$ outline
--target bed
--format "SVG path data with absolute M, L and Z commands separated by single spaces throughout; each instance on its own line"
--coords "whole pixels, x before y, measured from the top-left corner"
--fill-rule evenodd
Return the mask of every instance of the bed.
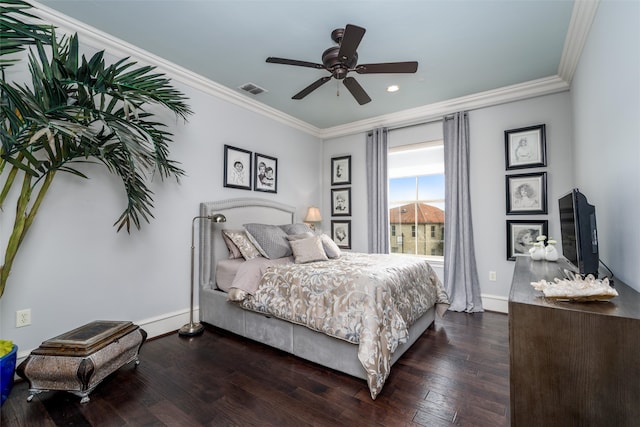
M 434 321 L 437 309 L 440 313 L 446 309 L 448 301 L 441 284 L 427 262 L 418 258 L 393 255 L 374 255 L 343 252 L 338 258 L 301 264 L 285 261 L 251 259 L 229 260 L 229 250 L 221 231 L 241 230 L 245 224 L 278 225 L 293 224 L 297 227 L 295 208 L 271 200 L 255 198 L 238 198 L 200 204 L 200 216 L 222 214 L 227 218 L 225 223 L 202 221 L 199 236 L 200 258 L 199 277 L 199 314 L 202 322 L 268 345 L 329 368 L 366 380 L 373 400 L 377 396 L 390 372 L 391 367 Z M 305 324 L 298 314 L 288 315 L 282 310 L 268 311 L 264 304 L 265 300 L 280 297 L 281 302 L 291 298 L 267 287 L 273 286 L 284 277 L 296 277 L 300 267 L 311 269 L 311 276 L 318 278 L 335 269 L 334 263 L 354 262 L 358 265 L 379 264 L 384 256 L 396 261 L 389 274 L 397 275 L 409 263 L 417 263 L 423 277 L 428 274 L 430 283 L 420 286 L 433 288 L 430 292 L 434 297 L 429 299 L 428 305 L 415 312 L 408 327 L 389 309 L 379 316 L 384 325 L 372 324 L 368 333 L 365 326 L 358 325 L 355 338 L 331 325 L 328 331 L 321 332 L 321 326 Z M 222 282 L 222 271 L 232 261 L 239 261 L 245 267 L 254 262 L 273 261 L 264 272 L 261 284 L 249 295 L 235 288 L 229 289 L 228 285 L 219 287 L 216 278 Z M 371 282 L 376 282 L 379 272 L 362 274 L 357 284 L 351 285 L 361 294 L 369 292 Z M 383 309 L 389 306 L 387 292 L 378 290 L 374 297 L 365 296 L 371 309 Z M 324 324 L 338 316 L 324 314 Z M 312 307 L 305 312 L 321 310 Z M 332 300 L 333 306 L 341 296 Z M 294 286 L 286 286 L 287 292 Z M 290 260 L 301 259 L 291 256 Z M 360 267 L 352 267 L 359 272 Z M 373 260 L 368 257 L 380 257 Z

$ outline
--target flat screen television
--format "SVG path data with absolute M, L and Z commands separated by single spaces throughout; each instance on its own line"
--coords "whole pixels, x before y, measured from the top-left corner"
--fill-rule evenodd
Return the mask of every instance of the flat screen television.
M 595 207 L 587 202 L 587 198 L 576 188 L 559 199 L 559 208 L 562 248 L 563 256 L 575 267 L 577 272 L 583 275 L 592 274 L 597 278 L 599 266 L 599 257 Z

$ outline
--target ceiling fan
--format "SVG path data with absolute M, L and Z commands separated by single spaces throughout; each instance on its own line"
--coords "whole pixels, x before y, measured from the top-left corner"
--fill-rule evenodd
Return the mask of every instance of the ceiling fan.
M 272 63 L 290 65 L 321 69 L 326 69 L 331 75 L 320 78 L 296 94 L 291 98 L 298 100 L 302 99 L 327 82 L 333 77 L 338 80 L 343 80 L 344 84 L 359 104 L 364 105 L 372 100 L 359 83 L 352 77 L 346 76 L 349 72 L 354 71 L 359 74 L 390 73 L 416 73 L 418 65 L 417 61 L 364 64 L 357 65 L 358 55 L 356 51 L 365 33 L 366 29 L 348 23 L 344 29 L 335 29 L 331 34 L 331 38 L 338 45 L 326 49 L 322 55 L 322 64 L 274 57 L 268 57 L 265 62 Z

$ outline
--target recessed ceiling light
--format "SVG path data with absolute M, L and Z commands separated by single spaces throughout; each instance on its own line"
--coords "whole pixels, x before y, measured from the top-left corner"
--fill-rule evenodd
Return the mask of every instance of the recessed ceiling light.
M 387 87 L 387 92 L 395 92 L 399 90 L 399 86 L 397 85 L 392 85 Z

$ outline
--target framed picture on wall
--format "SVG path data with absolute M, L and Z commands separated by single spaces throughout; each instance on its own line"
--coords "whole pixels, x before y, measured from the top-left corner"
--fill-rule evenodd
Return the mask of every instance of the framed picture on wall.
M 506 170 L 546 166 L 546 147 L 545 124 L 533 126 L 505 131 L 505 144 Z
M 351 220 L 332 220 L 331 222 L 332 238 L 339 247 L 343 249 L 351 249 Z
M 254 158 L 255 169 L 254 184 L 254 191 L 277 193 L 277 159 L 266 155 L 255 153 Z
M 547 175 L 545 171 L 540 173 L 509 175 L 506 176 L 506 214 L 547 214 Z
M 331 159 L 331 185 L 338 185 L 351 184 L 351 156 L 344 156 L 342 157 L 336 157 Z
M 224 145 L 224 187 L 251 190 L 252 153 L 252 152 L 242 149 L 234 147 L 228 145 Z
M 349 187 L 347 188 L 331 189 L 331 208 L 332 216 L 351 216 L 351 188 Z
M 529 256 L 529 250 L 536 241 L 537 237 L 541 235 L 548 235 L 548 220 L 507 220 L 506 224 L 507 238 L 506 246 L 507 260 L 514 261 L 519 256 Z

